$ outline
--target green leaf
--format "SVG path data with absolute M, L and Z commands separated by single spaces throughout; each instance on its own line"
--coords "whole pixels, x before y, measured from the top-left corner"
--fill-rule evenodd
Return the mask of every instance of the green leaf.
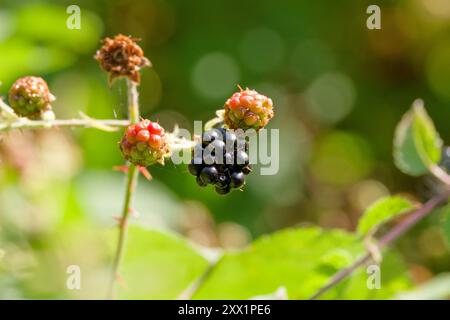
M 287 296 L 291 299 L 307 299 L 330 280 L 337 271 L 351 263 L 365 251 L 356 236 L 345 232 L 336 230 L 326 231 L 316 228 L 298 228 L 285 230 L 260 238 L 243 251 L 225 254 L 206 280 L 193 297 L 195 299 L 247 299 L 257 296 L 270 294 L 281 287 L 286 288 Z M 387 298 L 392 296 L 392 288 L 408 288 L 408 281 L 404 267 L 389 257 L 382 262 L 387 264 L 393 263 L 399 268 L 393 268 L 394 272 L 382 282 L 382 287 L 390 290 L 369 290 L 366 285 L 367 276 L 363 268 L 355 273 L 351 278 L 345 280 L 323 297 L 330 298 L 342 298 L 363 299 L 368 297 Z M 350 293 L 346 291 L 354 276 L 362 286 L 354 286 Z
M 120 273 L 126 284 L 126 288 L 119 290 L 119 297 L 123 299 L 175 299 L 197 278 L 204 272 L 209 264 L 205 258 L 198 252 L 185 240 L 180 237 L 160 231 L 152 230 L 148 230 L 138 227 L 131 227 L 129 231 L 126 253 L 121 268 Z
M 416 100 L 413 104 L 411 110 L 406 113 L 401 120 L 396 129 L 394 140 L 394 159 L 397 166 L 403 172 L 413 176 L 418 176 L 427 173 L 430 165 L 437 164 L 440 159 L 442 142 L 436 130 L 432 121 L 426 111 L 421 100 Z
M 442 208 L 443 216 L 442 231 L 446 239 L 448 244 L 450 245 L 450 206 L 449 204 Z
M 370 207 L 366 209 L 359 221 L 357 229 L 359 234 L 364 235 L 368 233 L 373 230 L 376 230 L 379 226 L 393 218 L 406 212 L 414 208 L 414 205 L 408 200 L 404 198 L 397 196 L 391 196 L 382 198 L 374 202 Z
M 410 289 L 412 285 L 407 269 L 400 256 L 393 251 L 385 251 L 382 262 L 380 266 L 380 279 L 381 281 L 379 289 L 368 289 L 368 282 L 371 283 L 369 276 L 372 275 L 366 267 L 362 267 L 358 270 L 348 279 L 347 283 L 342 285 L 333 292 L 328 293 L 322 297 L 326 299 L 363 299 L 368 300 L 391 299 L 399 292 L 405 291 Z

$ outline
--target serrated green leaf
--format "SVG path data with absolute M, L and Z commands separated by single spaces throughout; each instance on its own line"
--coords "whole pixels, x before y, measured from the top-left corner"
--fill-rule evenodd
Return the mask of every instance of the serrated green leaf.
M 430 165 L 438 163 L 440 159 L 442 142 L 434 126 L 433 122 L 427 113 L 423 105 L 422 101 L 418 100 L 413 103 L 411 110 L 406 113 L 401 120 L 396 129 L 394 140 L 394 158 L 396 166 L 403 172 L 413 176 L 418 176 L 427 173 Z
M 119 290 L 119 297 L 125 299 L 175 299 L 197 278 L 204 272 L 209 264 L 206 259 L 185 240 L 175 235 L 161 231 L 149 230 L 134 226 L 130 228 L 127 243 L 127 248 L 122 266 L 120 272 L 121 276 L 126 284 L 126 288 Z
M 195 299 L 246 299 L 276 291 L 279 287 L 285 287 L 289 299 L 307 299 L 326 283 L 340 269 L 347 266 L 364 253 L 364 249 L 356 236 L 342 231 L 335 230 L 325 231 L 318 228 L 300 228 L 285 230 L 260 238 L 243 251 L 225 254 L 206 280 L 193 297 Z M 339 285 L 328 293 L 324 298 L 335 298 L 364 299 L 368 297 L 382 299 L 390 298 L 393 293 L 393 288 L 407 289 L 409 284 L 404 267 L 388 255 L 383 263 L 395 265 L 394 272 L 389 271 L 389 276 L 382 280 L 382 287 L 387 290 L 369 290 L 366 285 L 367 276 L 364 269 L 358 270 L 350 279 L 346 279 Z M 346 291 L 350 283 L 353 283 L 351 292 Z
M 359 221 L 357 229 L 360 235 L 365 235 L 371 231 L 376 230 L 379 226 L 393 218 L 406 212 L 414 208 L 414 205 L 408 200 L 404 198 L 397 196 L 389 196 L 380 199 L 376 201 L 370 206 L 366 210 L 363 214 Z

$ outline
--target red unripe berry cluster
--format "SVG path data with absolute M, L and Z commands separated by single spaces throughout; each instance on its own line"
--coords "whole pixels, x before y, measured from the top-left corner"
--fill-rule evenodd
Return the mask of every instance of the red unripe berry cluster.
M 120 143 L 120 147 L 123 154 L 126 159 L 135 165 L 148 166 L 157 162 L 163 162 L 163 158 L 168 153 L 168 148 L 164 129 L 158 123 L 145 119 L 138 123 L 130 126 L 126 129 L 125 134 Z
M 242 90 L 233 94 L 226 102 L 224 107 L 225 109 L 225 114 L 224 119 L 227 126 L 232 129 L 241 129 L 246 130 L 251 128 L 258 130 L 265 127 L 274 114 L 273 109 L 273 103 L 271 99 L 265 96 L 260 94 L 257 91 L 248 89 Z

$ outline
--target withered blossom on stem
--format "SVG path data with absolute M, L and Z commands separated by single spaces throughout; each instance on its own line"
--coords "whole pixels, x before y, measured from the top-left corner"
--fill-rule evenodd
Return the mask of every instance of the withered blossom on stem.
M 129 37 L 121 34 L 118 34 L 112 39 L 108 37 L 103 40 L 103 46 L 96 52 L 95 59 L 99 62 L 102 69 L 109 73 L 109 77 L 110 85 L 116 78 L 123 77 L 127 77 L 136 84 L 140 84 L 140 69 L 147 66 L 151 66 L 151 62 L 145 57 L 142 48 L 135 42 L 139 39 Z

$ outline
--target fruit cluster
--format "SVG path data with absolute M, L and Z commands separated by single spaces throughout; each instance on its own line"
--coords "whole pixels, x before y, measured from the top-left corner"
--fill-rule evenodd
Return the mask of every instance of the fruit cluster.
M 27 76 L 18 79 L 11 87 L 9 93 L 9 101 L 10 105 L 17 115 L 34 119 L 39 118 L 44 112 L 51 111 L 51 107 L 50 103 L 56 99 L 50 92 L 47 83 L 41 77 Z
M 233 189 L 239 189 L 245 184 L 245 175 L 251 172 L 251 167 L 249 163 L 248 148 L 248 144 L 243 139 L 239 139 L 232 131 L 221 128 L 219 129 L 212 129 L 204 133 L 202 139 L 194 148 L 192 161 L 188 166 L 189 172 L 196 177 L 197 184 L 203 187 L 209 184 L 214 185 L 216 193 L 223 195 L 228 194 Z
M 98 60 L 102 69 L 109 73 L 110 82 L 119 77 L 127 77 L 135 83 L 140 83 L 140 68 L 151 65 L 150 61 L 145 57 L 142 48 L 136 43 L 136 39 L 131 38 L 125 35 L 119 34 L 112 39 L 107 37 L 103 41 L 103 45 L 97 52 L 95 56 L 96 60 Z
M 232 129 L 243 129 L 241 130 L 253 129 L 258 130 L 265 127 L 274 114 L 273 109 L 273 103 L 271 99 L 265 96 L 260 94 L 257 91 L 248 89 L 242 90 L 233 94 L 226 102 L 224 107 L 225 111 L 224 118 L 225 124 Z
M 168 153 L 168 146 L 166 141 L 166 137 L 164 129 L 158 123 L 145 119 L 140 122 L 129 126 L 120 142 L 120 148 L 125 159 L 131 162 L 132 164 L 146 167 L 157 162 L 164 164 L 164 158 Z

